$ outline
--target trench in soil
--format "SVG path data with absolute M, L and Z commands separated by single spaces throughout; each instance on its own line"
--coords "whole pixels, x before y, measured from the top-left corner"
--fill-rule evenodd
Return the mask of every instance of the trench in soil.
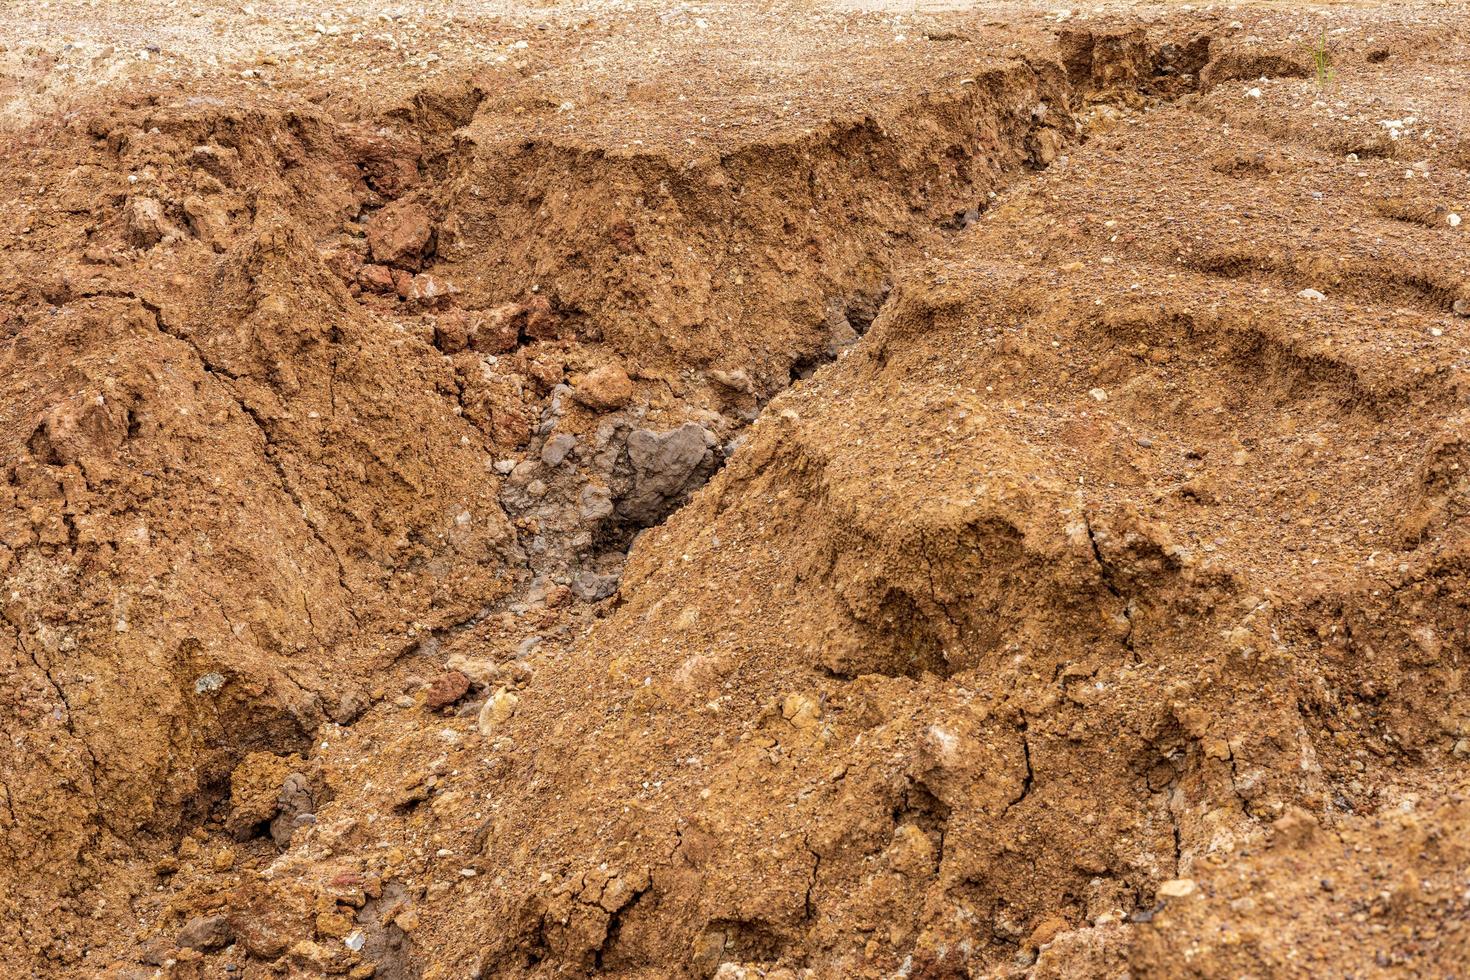
M 500 456 L 505 482 L 498 498 L 516 529 L 516 585 L 506 595 L 461 617 L 429 627 L 402 648 L 397 666 L 429 677 L 444 668 L 444 649 L 473 649 L 475 626 L 496 615 L 522 616 L 556 587 L 571 587 L 574 602 L 598 619 L 621 604 L 616 577 L 639 536 L 666 523 L 718 472 L 743 441 L 742 431 L 765 415 L 769 403 L 787 387 L 806 382 L 842 356 L 861 350 L 871 327 L 884 315 L 893 287 L 911 258 L 903 249 L 887 254 L 857 280 L 836 282 L 806 305 L 821 312 L 818 322 L 805 324 L 794 352 L 778 356 L 774 363 L 716 372 L 715 388 L 740 395 L 740 409 L 721 418 L 717 438 L 704 431 L 708 452 L 651 504 L 630 515 L 621 506 L 638 487 L 627 439 L 636 432 L 666 436 L 676 430 L 640 429 L 637 418 L 615 413 L 600 420 L 595 454 L 553 452 L 559 463 L 546 466 L 546 454 L 575 398 L 575 385 L 555 384 L 537 403 L 529 442 Z M 937 208 L 924 190 L 910 189 L 923 222 L 911 237 L 963 234 L 1001 196 L 1087 136 L 1072 114 L 1090 93 L 1091 49 L 1083 39 L 1083 52 L 1072 51 L 1071 78 L 1044 93 L 1053 103 L 1038 103 L 1021 125 L 1005 132 L 1002 159 L 976 157 L 955 160 L 957 170 L 988 177 L 950 190 Z M 1208 46 L 1196 38 L 1184 71 L 1173 46 L 1150 47 L 1144 57 L 1156 74 L 1133 82 L 1130 92 L 1141 89 L 1159 102 L 1192 90 Z M 538 517 L 554 512 L 542 502 L 551 497 L 564 509 L 581 503 L 588 488 L 610 484 L 611 514 L 548 534 Z M 451 304 L 376 297 L 378 314 L 391 316 L 417 307 L 429 320 L 462 307 L 472 311 L 494 306 L 489 297 L 455 294 Z M 900 812 L 943 838 L 947 808 L 920 786 L 912 786 Z M 955 670 L 937 645 L 900 655 L 897 674 L 947 676 Z M 994 140 L 992 108 L 967 107 L 992 131 L 949 131 L 951 161 L 956 148 Z M 1015 733 L 1026 770 L 1024 782 L 1005 812 L 1026 800 L 1034 778 L 1024 715 Z M 392 951 L 387 976 L 416 976 L 415 959 L 401 931 L 392 930 L 401 945 Z M 583 331 L 597 317 L 551 299 L 551 314 Z M 448 127 L 468 125 L 481 100 L 477 92 L 455 110 L 440 108 Z M 516 329 L 512 355 L 532 349 L 548 335 L 534 336 L 523 321 Z M 309 736 L 265 747 L 278 755 L 311 751 Z M 429 167 L 439 181 L 450 182 L 459 163 L 441 155 Z M 476 713 L 493 686 L 475 685 L 459 713 Z M 513 657 L 532 653 L 542 639 L 528 628 Z M 223 818 L 229 790 L 227 782 L 217 786 L 214 816 Z M 594 965 L 617 944 L 617 915 Z M 357 214 L 364 225 L 393 200 L 384 199 Z M 420 266 L 426 276 L 440 273 L 439 256 L 429 255 Z M 915 626 L 913 642 L 925 647 L 927 628 Z M 752 956 L 765 946 L 757 937 L 743 944 Z M 265 822 L 252 829 L 252 836 L 268 836 L 271 826 Z M 912 608 L 901 618 L 918 622 L 924 615 Z M 1120 97 L 1117 89 L 1101 95 L 1103 101 Z M 322 789 L 316 802 L 323 805 L 331 797 Z M 435 329 L 433 342 L 444 349 L 441 333 Z M 1096 71 L 1108 71 L 1100 55 Z M 595 569 L 591 585 L 584 575 Z
M 599 285 L 597 264 L 569 289 L 559 291 L 543 268 L 512 269 L 484 290 L 473 263 L 479 229 L 453 206 L 478 199 L 477 183 L 489 172 L 544 173 L 545 162 L 568 162 L 556 147 L 535 148 L 485 161 L 457 158 L 449 147 L 455 130 L 471 124 L 484 96 L 471 85 L 415 106 L 425 176 L 409 193 L 396 186 L 390 155 L 367 156 L 358 164 L 372 190 L 359 204 L 352 223 L 368 228 L 402 201 L 423 202 L 435 225 L 431 241 L 395 261 L 365 263 L 359 231 L 350 246 L 309 260 L 331 270 L 337 281 L 315 274 L 309 288 L 338 302 L 346 297 L 456 361 L 448 398 L 485 438 L 486 480 L 504 479 L 495 497 L 511 529 L 501 552 L 513 573 L 489 601 L 439 611 L 409 626 L 407 639 L 385 637 L 378 665 L 398 672 L 442 670 L 440 647 L 473 639 L 475 628 L 496 616 L 522 617 L 549 598 L 576 605 L 579 624 L 587 624 L 617 602 L 618 575 L 639 534 L 663 524 L 720 469 L 773 397 L 863 344 L 915 250 L 929 235 L 960 234 L 1011 184 L 1044 167 L 1082 135 L 1074 114 L 1090 90 L 1091 49 L 1083 43 L 1066 66 L 1019 67 L 1022 108 L 990 104 L 978 84 L 938 106 L 931 121 L 943 130 L 940 171 L 928 162 L 917 176 L 890 160 L 880 163 L 868 181 L 918 180 L 896 193 L 910 227 L 893 227 L 908 243 L 893 248 L 846 231 L 840 273 L 804 276 L 802 284 L 817 291 L 788 306 L 805 319 L 783 327 L 762 356 L 749 349 L 718 365 L 669 347 L 664 323 L 649 332 L 626 307 L 602 323 L 598 303 L 617 305 L 620 283 Z M 347 616 L 355 625 L 384 589 L 363 586 L 371 550 L 331 529 L 330 487 L 299 435 L 286 433 L 296 420 L 263 388 L 260 366 L 201 331 L 197 323 L 144 291 L 67 289 L 49 298 L 59 307 L 109 300 L 141 305 L 157 332 L 190 350 L 205 372 L 260 435 L 262 456 L 344 596 Z M 325 704 L 305 678 L 299 686 L 320 704 L 306 711 L 242 702 L 209 747 L 218 754 L 178 834 L 225 815 L 229 765 L 246 752 L 309 753 L 314 722 L 325 715 L 349 726 L 366 706 L 359 692 Z M 626 363 L 639 397 L 663 387 L 669 394 L 654 413 L 637 403 L 617 408 L 583 404 L 566 363 L 580 363 L 583 377 L 608 356 Z M 889 137 L 865 119 L 839 128 L 818 149 L 837 159 L 852 153 L 883 158 Z M 1190 77 L 1154 46 L 1144 54 L 1153 73 L 1133 85 L 1170 94 L 1188 90 Z M 313 245 L 297 233 L 286 233 L 283 241 L 244 254 L 243 270 L 290 262 Z M 335 326 L 326 340 L 330 362 L 324 376 L 331 390 L 348 336 Z M 722 161 L 737 184 L 761 178 L 752 160 Z M 595 160 L 578 193 L 598 197 L 607 160 Z M 772 272 L 742 266 L 729 248 L 708 256 L 758 280 Z M 31 451 L 46 466 L 62 462 L 38 428 Z M 537 392 L 512 410 L 492 402 L 511 388 Z M 506 662 L 524 654 L 536 631 L 525 627 L 519 643 L 496 654 Z M 941 655 L 919 650 L 914 669 L 945 672 Z M 1016 804 L 1030 791 L 1030 750 L 1023 718 L 1018 733 L 1029 773 Z M 544 201 L 538 192 L 514 205 L 524 216 L 536 214 Z M 943 824 L 934 804 L 919 802 L 916 819 Z M 246 303 L 252 317 L 270 304 L 271 297 L 251 292 Z M 189 137 L 228 147 L 218 128 Z M 614 226 L 615 250 L 627 256 L 621 237 L 638 234 Z M 691 192 L 688 211 L 712 207 Z M 848 190 L 860 195 L 875 189 L 860 179 Z M 271 832 L 263 821 L 247 829 L 252 837 Z M 63 685 L 36 659 L 64 701 Z M 100 768 L 87 736 L 75 737 Z M 107 825 L 109 806 L 98 799 L 99 821 Z M 180 224 L 200 226 L 205 219 L 180 216 Z M 251 731 L 249 739 L 231 742 L 230 732 Z M 571 415 L 580 428 L 568 433 L 562 421 Z M 514 247 L 513 233 L 497 242 Z

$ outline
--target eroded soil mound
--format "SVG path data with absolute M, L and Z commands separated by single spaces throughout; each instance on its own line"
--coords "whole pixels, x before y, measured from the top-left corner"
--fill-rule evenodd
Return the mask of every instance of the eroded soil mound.
M 205 26 L 118 53 L 42 32 L 6 54 L 0 522 L 6 732 L 0 751 L 0 968 L 19 976 L 1048 976 L 1449 975 L 1470 951 L 1466 564 L 1465 335 L 1470 314 L 1467 42 L 1444 9 L 1148 14 L 1081 20 L 1017 8 L 987 15 L 829 10 L 556 8 L 530 21 L 446 7 L 429 11 L 198 11 Z M 50 31 L 82 23 L 124 45 L 138 26 L 62 6 Z

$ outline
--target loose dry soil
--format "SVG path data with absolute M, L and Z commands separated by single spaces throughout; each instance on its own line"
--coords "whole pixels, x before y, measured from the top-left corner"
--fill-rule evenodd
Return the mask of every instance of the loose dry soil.
M 0 976 L 22 978 L 450 978 L 1456 977 L 1470 961 L 1470 26 L 1459 2 L 1049 7 L 1015 4 L 272 2 L 51 0 L 0 9 Z

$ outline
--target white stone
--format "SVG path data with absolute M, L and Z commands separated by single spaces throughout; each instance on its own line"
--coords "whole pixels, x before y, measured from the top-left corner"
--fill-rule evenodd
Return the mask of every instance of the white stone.
M 1199 888 L 1193 879 L 1182 878 L 1163 882 L 1157 890 L 1157 895 L 1162 898 L 1183 898 L 1195 894 Z

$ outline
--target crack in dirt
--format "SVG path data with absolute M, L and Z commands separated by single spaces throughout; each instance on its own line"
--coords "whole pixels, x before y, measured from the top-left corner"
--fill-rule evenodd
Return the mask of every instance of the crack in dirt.
M 956 620 L 949 610 L 948 605 L 939 599 L 935 575 L 934 561 L 931 552 L 931 547 L 927 532 L 920 531 L 920 551 L 926 562 L 931 601 L 937 606 L 954 631 L 957 643 L 963 653 L 963 630 L 960 622 Z M 950 659 L 946 650 L 944 656 L 947 664 Z
M 16 624 L 11 624 L 17 645 L 28 657 L 37 670 L 44 676 L 54 691 L 63 709 L 64 723 L 69 733 L 84 749 L 89 760 L 92 782 L 91 794 L 96 815 L 105 827 L 115 833 L 110 821 L 110 816 L 102 807 L 99 793 L 101 765 L 91 744 L 76 728 L 72 704 L 63 687 L 47 665 L 43 664 L 37 654 L 25 641 L 22 628 Z M 10 796 L 7 789 L 7 801 Z
M 86 299 L 105 298 L 130 300 L 137 303 L 150 314 L 159 333 L 185 345 L 194 355 L 202 370 L 216 380 L 240 410 L 249 418 L 261 435 L 264 446 L 263 455 L 275 470 L 281 491 L 288 497 L 317 542 L 333 558 L 337 568 L 339 586 L 350 596 L 356 594 L 346 581 L 346 570 L 340 554 L 327 540 L 293 485 L 278 455 L 278 451 L 265 420 L 233 389 L 242 379 L 228 370 L 211 362 L 192 339 L 169 326 L 159 305 L 143 296 L 128 290 L 113 289 L 79 293 L 66 297 L 58 306 Z M 356 625 L 360 622 L 350 602 L 342 606 Z
M 12 828 L 20 828 L 21 822 L 14 806 L 13 794 L 8 784 L 0 777 L 0 789 L 4 792 L 6 808 L 9 814 Z M 8 836 L 3 841 L 13 857 L 15 851 Z
M 1171 791 L 1171 797 L 1169 808 L 1171 817 L 1174 863 L 1173 877 L 1180 878 L 1182 871 L 1182 857 L 1183 847 L 1181 826 L 1179 816 L 1173 806 L 1173 791 Z
M 821 855 L 810 847 L 810 835 L 806 833 L 803 837 L 803 845 L 813 859 L 812 866 L 808 874 L 808 880 L 804 895 L 804 918 L 809 921 L 815 917 L 816 907 L 813 898 L 813 892 L 817 884 L 817 879 L 821 861 Z
M 1134 597 L 1123 593 L 1115 582 L 1116 571 L 1104 558 L 1091 522 L 1090 515 L 1082 508 L 1082 518 L 1094 559 L 1100 570 L 1101 580 L 1108 592 L 1114 597 L 1124 602 L 1120 613 L 1128 625 L 1124 635 L 1117 640 L 1127 652 L 1134 663 L 1140 663 L 1141 659 L 1134 647 L 1133 638 L 1135 624 L 1134 617 L 1136 610 Z
M 615 946 L 621 935 L 623 918 L 635 908 L 646 894 L 650 893 L 653 887 L 651 883 L 636 890 L 627 902 L 608 914 L 608 920 L 604 937 L 594 953 L 594 968 L 601 971 L 604 967 L 603 958 L 611 947 Z M 600 904 L 594 904 L 594 907 L 605 910 Z
M 276 472 L 280 488 L 288 497 L 317 542 L 333 559 L 337 568 L 339 585 L 348 596 L 355 596 L 354 590 L 348 585 L 345 565 L 336 548 L 329 543 L 290 479 L 278 455 L 278 450 L 265 421 L 233 388 L 241 379 L 226 369 L 210 362 L 196 343 L 190 338 L 169 326 L 159 305 L 141 296 L 131 293 L 119 294 L 137 301 L 152 315 L 159 332 L 186 345 L 192 351 L 204 371 L 217 379 L 234 402 L 254 424 L 261 436 L 264 444 L 263 455 Z M 361 624 L 351 601 L 343 604 L 343 608 L 356 626 Z M 335 351 L 332 367 L 335 373 Z
M 1230 768 L 1230 779 L 1233 792 L 1241 808 L 1242 813 L 1248 818 L 1254 820 L 1254 816 L 1250 812 L 1247 799 L 1240 792 L 1238 781 L 1239 777 L 1238 768 L 1233 749 L 1227 743 L 1227 750 L 1229 754 L 1227 758 Z
M 1028 731 L 1029 723 L 1023 710 L 1020 714 L 1020 720 L 1017 726 L 1017 731 L 1020 736 L 1025 772 L 1019 794 L 1007 803 L 1001 814 L 1002 819 L 1009 815 L 1010 811 L 1025 800 L 1032 791 L 1035 777 Z

